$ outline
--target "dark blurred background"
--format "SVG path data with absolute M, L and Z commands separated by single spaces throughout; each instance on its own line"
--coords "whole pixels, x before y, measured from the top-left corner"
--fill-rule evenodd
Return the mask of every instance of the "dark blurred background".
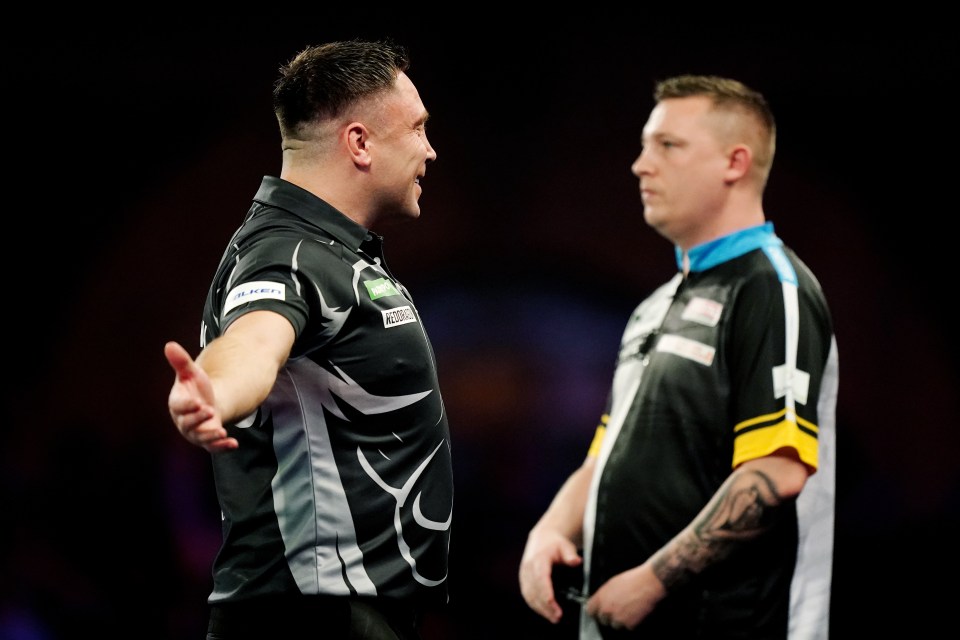
M 958 555 L 956 540 L 960 510 L 957 348 L 948 324 L 954 316 L 952 232 L 955 221 L 957 37 L 945 28 L 811 29 L 792 22 L 747 25 L 697 24 L 596 11 L 589 17 L 516 21 L 462 8 L 458 18 L 369 15 L 348 10 L 303 16 L 260 14 L 257 19 L 143 16 L 43 15 L 8 24 L 4 48 L 6 273 L 24 286 L 28 298 L 6 297 L 7 424 L 0 455 L 4 512 L 0 550 L 0 639 L 41 640 L 82 637 L 202 638 L 219 524 L 208 454 L 179 438 L 165 411 L 172 376 L 161 349 L 172 338 L 197 351 L 202 300 L 225 243 L 245 213 L 262 175 L 279 172 L 281 150 L 269 98 L 278 67 L 308 43 L 351 37 L 392 37 L 410 47 L 411 75 L 432 115 L 427 132 L 439 156 L 424 178 L 420 220 L 386 231 L 387 262 L 413 293 L 435 347 L 451 424 L 457 481 L 449 609 L 426 620 L 429 639 L 575 638 L 572 614 L 556 628 L 529 612 L 521 599 L 515 576 L 527 532 L 585 453 L 604 400 L 620 333 L 632 307 L 675 270 L 671 246 L 644 225 L 636 180 L 630 172 L 656 80 L 682 71 L 738 77 L 766 94 L 779 120 L 779 147 L 764 208 L 779 233 L 817 273 L 832 305 L 841 356 L 838 481 L 833 616 L 834 638 L 903 633 L 917 638 L 951 620 Z

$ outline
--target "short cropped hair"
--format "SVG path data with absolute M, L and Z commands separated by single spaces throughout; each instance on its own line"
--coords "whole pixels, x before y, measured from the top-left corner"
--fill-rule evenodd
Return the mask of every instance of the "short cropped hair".
M 741 112 L 746 114 L 758 124 L 759 142 L 754 150 L 754 162 L 761 179 L 761 185 L 765 184 L 771 168 L 776 148 L 776 124 L 774 116 L 764 96 L 759 92 L 734 79 L 711 75 L 680 75 L 656 82 L 653 98 L 658 102 L 665 99 L 704 96 L 709 98 L 716 109 Z
M 409 68 L 410 60 L 407 49 L 389 40 L 377 41 L 349 40 L 309 46 L 298 53 L 287 63 L 280 68 L 280 75 L 273 88 L 273 105 L 283 138 L 298 137 L 305 125 L 337 117 L 357 101 L 390 90 L 398 76 Z

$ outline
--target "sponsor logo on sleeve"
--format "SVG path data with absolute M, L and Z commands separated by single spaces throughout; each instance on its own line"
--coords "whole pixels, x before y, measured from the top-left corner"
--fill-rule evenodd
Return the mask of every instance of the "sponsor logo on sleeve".
M 246 303 L 259 300 L 268 299 L 285 300 L 285 284 L 267 281 L 255 281 L 241 284 L 233 288 L 226 297 L 223 312 L 225 314 L 240 305 Z
M 399 292 L 391 281 L 384 278 L 367 281 L 363 283 L 367 290 L 369 296 L 371 300 L 376 300 L 383 297 L 394 295 L 399 295 Z
M 773 368 L 774 394 L 774 398 L 779 398 L 784 397 L 789 389 L 793 392 L 795 400 L 801 404 L 806 405 L 808 398 L 810 379 L 809 373 L 795 368 L 791 370 L 785 365 L 781 365 Z
M 399 307 L 382 311 L 384 327 L 389 328 L 409 323 L 416 322 L 416 317 L 410 306 Z

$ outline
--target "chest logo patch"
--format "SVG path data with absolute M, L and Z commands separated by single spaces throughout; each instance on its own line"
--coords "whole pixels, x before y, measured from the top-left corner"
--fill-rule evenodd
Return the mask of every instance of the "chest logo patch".
M 656 346 L 656 350 L 660 352 L 666 352 L 695 361 L 707 366 L 712 364 L 715 354 L 715 348 L 705 344 L 679 336 L 671 334 L 666 334 L 661 337 Z
M 223 312 L 225 314 L 234 308 L 242 304 L 258 300 L 268 299 L 285 300 L 285 284 L 267 281 L 254 281 L 241 284 L 233 288 L 226 297 L 226 301 L 224 305 Z
M 367 281 L 363 283 L 367 290 L 369 296 L 371 300 L 376 300 L 383 297 L 394 295 L 399 295 L 399 292 L 391 281 L 384 278 Z
M 682 314 L 683 319 L 701 324 L 706 326 L 713 327 L 717 325 L 723 310 L 723 304 L 716 301 L 700 297 L 693 297 L 686 306 Z
M 384 327 L 389 328 L 409 323 L 416 322 L 416 317 L 410 306 L 404 306 L 382 311 Z

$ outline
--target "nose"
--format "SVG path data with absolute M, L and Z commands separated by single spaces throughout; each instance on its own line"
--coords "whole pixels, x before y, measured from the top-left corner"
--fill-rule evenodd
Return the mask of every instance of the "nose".
M 643 174 L 649 172 L 646 168 L 645 156 L 642 150 L 641 152 L 634 161 L 631 166 L 631 172 L 638 178 L 642 176 Z
M 430 143 L 425 133 L 424 134 L 424 140 L 426 147 L 427 152 L 426 161 L 431 162 L 437 159 L 437 154 L 435 150 Z

